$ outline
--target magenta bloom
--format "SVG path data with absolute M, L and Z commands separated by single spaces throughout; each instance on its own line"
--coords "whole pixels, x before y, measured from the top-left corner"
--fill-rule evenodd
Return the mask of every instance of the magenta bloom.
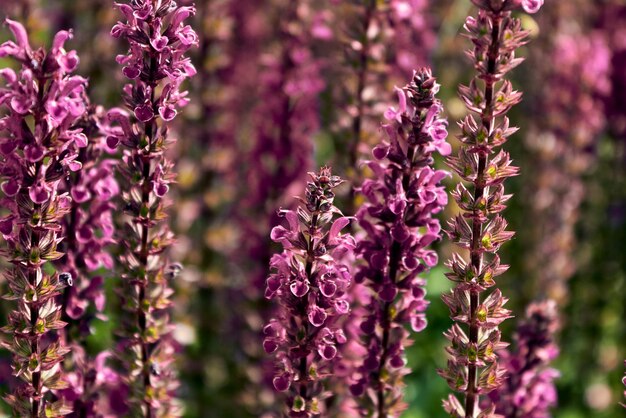
M 443 106 L 435 97 L 439 87 L 428 68 L 415 72 L 412 82 L 401 89 L 396 88 L 399 99 L 398 107 L 390 108 L 384 116 L 392 123 L 382 126 L 388 137 L 373 149 L 375 160 L 367 163 L 376 178 L 366 180 L 359 190 L 367 199 L 356 215 L 366 234 L 358 243 L 357 252 L 368 263 L 359 268 L 355 280 L 365 284 L 370 291 L 366 309 L 367 313 L 360 326 L 366 355 L 356 373 L 351 389 L 353 394 L 362 397 L 363 413 L 376 413 L 379 417 L 398 416 L 406 406 L 402 401 L 402 379 L 409 371 L 405 366 L 404 350 L 410 343 L 409 334 L 404 327 L 408 323 L 414 332 L 420 332 L 426 327 L 425 310 L 428 304 L 425 298 L 424 280 L 419 275 L 437 264 L 437 254 L 428 247 L 442 236 L 439 222 L 434 216 L 441 211 L 447 202 L 447 196 L 440 181 L 449 174 L 443 171 L 433 169 L 433 153 L 450 154 L 450 145 L 446 142 L 447 122 L 439 116 Z
M 79 123 L 86 113 L 85 93 L 86 79 L 69 74 L 77 67 L 78 59 L 75 51 L 67 52 L 63 47 L 65 41 L 72 37 L 69 31 L 58 32 L 49 51 L 31 48 L 24 26 L 7 19 L 6 23 L 16 39 L 0 44 L 0 57 L 12 57 L 20 64 L 19 72 L 6 67 L 0 70 L 4 84 L 0 89 L 0 105 L 4 116 L 0 121 L 0 179 L 3 195 L 1 204 L 10 213 L 0 220 L 0 230 L 6 242 L 3 254 L 12 266 L 5 274 L 10 289 L 4 298 L 18 302 L 15 310 L 9 314 L 8 325 L 2 329 L 9 337 L 1 344 L 13 353 L 13 373 L 24 382 L 11 394 L 6 397 L 16 416 L 61 416 L 71 412 L 71 407 L 62 400 L 54 400 L 51 392 L 66 387 L 60 365 L 69 349 L 61 345 L 56 335 L 67 324 L 61 319 L 62 313 L 57 298 L 67 286 L 71 286 L 74 280 L 71 272 L 63 271 L 50 273 L 42 267 L 45 263 L 56 261 L 64 255 L 56 248 L 64 238 L 62 226 L 63 217 L 71 211 L 72 197 L 60 190 L 61 179 L 82 168 L 77 159 L 80 149 L 86 146 L 87 140 Z
M 338 321 L 346 316 L 350 309 L 347 297 L 347 289 L 351 286 L 352 280 L 348 267 L 337 261 L 354 248 L 354 240 L 351 235 L 339 233 L 350 222 L 349 218 L 334 215 L 342 213 L 333 205 L 335 187 L 343 182 L 340 178 L 332 175 L 329 168 L 323 167 L 318 174 L 309 172 L 312 179 L 307 185 L 302 205 L 295 211 L 281 210 L 279 214 L 287 220 L 288 226 L 276 226 L 271 233 L 271 239 L 283 245 L 283 252 L 272 257 L 270 264 L 273 273 L 267 278 L 265 296 L 279 305 L 276 316 L 265 326 L 263 348 L 274 356 L 276 363 L 276 373 L 272 383 L 277 391 L 286 392 L 287 402 L 286 414 L 291 417 L 310 417 L 324 415 L 323 392 L 323 382 L 332 375 L 335 364 L 339 362 L 338 346 L 346 342 L 346 337 Z
M 528 13 L 537 13 L 542 6 L 543 6 L 544 0 L 522 0 L 522 6 L 524 10 Z

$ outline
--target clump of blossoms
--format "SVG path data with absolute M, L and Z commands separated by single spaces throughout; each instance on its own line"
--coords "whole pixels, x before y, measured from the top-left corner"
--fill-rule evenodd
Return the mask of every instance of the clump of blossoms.
M 409 324 L 414 332 L 420 332 L 426 327 L 425 310 L 428 304 L 425 298 L 425 281 L 418 276 L 437 264 L 437 254 L 428 247 L 442 236 L 439 221 L 433 216 L 441 211 L 447 202 L 447 196 L 440 182 L 448 173 L 433 169 L 433 153 L 438 152 L 445 156 L 452 150 L 447 142 L 447 122 L 439 116 L 443 105 L 434 97 L 440 88 L 430 70 L 425 68 L 414 73 L 412 82 L 398 91 L 399 109 L 390 108 L 385 116 L 391 123 L 383 126 L 388 138 L 374 148 L 373 154 L 377 161 L 370 161 L 368 165 L 376 177 L 365 181 L 360 189 L 367 199 L 358 212 L 357 217 L 366 234 L 358 243 L 357 252 L 367 263 L 360 268 L 355 278 L 358 283 L 364 283 L 372 291 L 366 308 L 367 314 L 360 326 L 367 354 L 357 372 L 357 377 L 350 389 L 355 396 L 367 395 L 363 398 L 364 413 L 380 417 L 399 416 L 406 406 L 402 401 L 403 377 L 410 371 L 405 366 L 404 350 L 410 343 L 405 325 Z
M 7 244 L 3 252 L 12 266 L 5 275 L 10 289 L 4 298 L 17 301 L 17 308 L 9 314 L 8 325 L 2 329 L 11 337 L 1 345 L 13 352 L 13 373 L 25 382 L 5 398 L 13 409 L 15 416 L 26 417 L 59 416 L 69 414 L 72 409 L 61 400 L 54 401 L 51 391 L 67 387 L 60 366 L 68 349 L 61 346 L 55 334 L 67 324 L 61 320 L 61 307 L 55 299 L 74 280 L 69 272 L 51 272 L 43 266 L 64 256 L 56 247 L 63 239 L 62 223 L 64 216 L 70 211 L 72 200 L 68 194 L 60 192 L 59 185 L 68 174 L 81 168 L 81 164 L 77 161 L 78 149 L 87 146 L 87 138 L 76 124 L 86 113 L 85 94 L 86 79 L 71 75 L 79 63 L 76 51 L 66 51 L 63 46 L 71 36 L 71 32 L 61 31 L 56 34 L 50 50 L 31 49 L 26 31 L 21 24 L 7 19 L 6 23 L 15 37 L 15 42 L 8 41 L 0 45 L 0 58 L 11 56 L 22 66 L 18 72 L 6 67 L 0 70 L 5 85 L 0 89 L 0 102 L 4 115 L 0 120 L 0 176 L 3 180 L 1 187 L 3 193 L 2 206 L 11 212 L 0 220 L 0 230 Z
M 114 177 L 115 160 L 106 158 L 108 151 L 104 135 L 107 129 L 104 108 L 89 105 L 88 111 L 78 123 L 88 140 L 88 145 L 80 150 L 77 158 L 83 169 L 71 173 L 60 186 L 72 197 L 71 207 L 63 222 L 63 230 L 66 238 L 61 244 L 61 250 L 66 254 L 54 264 L 58 270 L 70 273 L 74 280 L 73 286 L 65 288 L 63 299 L 62 319 L 69 323 L 63 334 L 64 343 L 72 350 L 65 365 L 70 386 L 61 393 L 64 399 L 73 403 L 74 414 L 93 414 L 99 399 L 107 399 L 103 394 L 106 386 L 113 386 L 120 379 L 111 371 L 106 373 L 107 379 L 96 379 L 106 368 L 103 361 L 89 357 L 81 346 L 92 332 L 91 326 L 94 318 L 105 319 L 102 313 L 105 306 L 104 277 L 96 272 L 103 268 L 110 270 L 115 266 L 107 247 L 114 242 L 114 227 L 112 214 L 115 207 L 113 199 L 119 194 L 119 186 Z M 107 353 L 100 353 L 98 358 L 105 359 Z
M 105 299 L 102 287 L 103 277 L 94 273 L 102 268 L 113 269 L 113 259 L 106 247 L 114 242 L 114 227 L 112 213 L 115 207 L 112 200 L 119 194 L 119 186 L 114 177 L 115 160 L 105 158 L 108 152 L 105 142 L 103 123 L 106 123 L 104 109 L 90 105 L 88 111 L 78 123 L 88 140 L 87 146 L 81 149 L 76 159 L 82 166 L 81 170 L 74 172 L 66 178 L 61 187 L 73 198 L 69 214 L 64 219 L 63 226 L 66 237 L 62 245 L 65 256 L 56 263 L 57 269 L 69 272 L 74 279 L 74 286 L 66 288 L 63 301 L 65 317 L 72 321 L 70 328 L 72 335 L 67 336 L 68 340 L 81 340 L 90 334 L 90 323 L 94 316 L 89 310 L 90 305 L 94 305 L 96 314 L 100 314 L 104 309 Z
M 130 45 L 128 53 L 117 57 L 118 62 L 123 65 L 123 74 L 133 82 L 124 86 L 124 99 L 133 116 L 119 109 L 109 111 L 109 120 L 117 126 L 107 138 L 107 146 L 114 147 L 121 143 L 125 148 L 120 171 L 125 180 L 123 198 L 125 202 L 126 226 L 120 239 L 124 250 L 121 260 L 124 270 L 123 308 L 126 312 L 124 318 L 126 334 L 120 350 L 130 391 L 129 399 L 130 415 L 150 417 L 161 416 L 178 416 L 180 408 L 173 398 L 178 385 L 172 364 L 174 351 L 168 312 L 173 291 L 169 283 L 180 270 L 180 266 L 169 262 L 165 253 L 174 238 L 167 224 L 167 191 L 174 180 L 173 165 L 165 155 L 173 140 L 168 137 L 168 125 L 176 116 L 179 108 L 187 104 L 187 92 L 179 90 L 183 81 L 195 74 L 195 69 L 186 55 L 187 50 L 197 44 L 197 36 L 193 29 L 183 22 L 195 13 L 193 6 L 179 6 L 172 0 L 133 1 L 129 4 L 116 4 L 127 20 L 117 23 L 110 32 L 114 37 L 126 39 Z
M 330 168 L 324 167 L 317 173 L 309 173 L 312 181 L 307 184 L 303 206 L 299 206 L 296 211 L 282 210 L 278 213 L 288 221 L 288 227 L 278 226 L 272 229 L 271 238 L 283 246 L 283 252 L 272 257 L 270 264 L 272 271 L 266 282 L 266 297 L 278 304 L 277 316 L 264 327 L 265 340 L 262 345 L 267 353 L 272 353 L 276 361 L 276 373 L 272 383 L 277 391 L 286 392 L 286 415 L 292 417 L 310 417 L 324 415 L 324 404 L 322 400 L 329 395 L 324 392 L 323 384 L 333 372 L 334 365 L 339 361 L 338 345 L 347 342 L 339 321 L 347 316 L 350 308 L 347 298 L 347 291 L 351 285 L 352 280 L 348 267 L 337 262 L 355 247 L 352 235 L 339 233 L 350 221 L 332 204 L 335 196 L 333 189 L 343 182 L 340 178 L 332 175 Z
M 547 418 L 551 416 L 549 409 L 557 405 L 557 395 L 554 379 L 559 376 L 558 371 L 547 366 L 558 356 L 559 350 L 555 342 L 555 335 L 559 328 L 558 312 L 556 303 L 552 300 L 532 303 L 527 307 L 525 319 L 518 325 L 515 337 L 516 351 L 511 353 L 505 350 L 499 353 L 501 360 L 508 372 L 508 377 L 503 385 L 490 393 L 489 397 L 496 407 L 496 412 L 506 417 Z
M 479 119 L 469 115 L 460 123 L 461 131 L 459 138 L 462 144 L 458 156 L 449 158 L 449 165 L 462 179 L 471 184 L 470 189 L 460 182 L 452 195 L 463 212 L 450 222 L 448 234 L 459 247 L 469 252 L 469 262 L 456 253 L 448 263 L 451 270 L 446 276 L 457 285 L 452 293 L 442 298 L 450 309 L 452 319 L 457 322 L 445 335 L 452 344 L 447 349 L 449 357 L 447 369 L 438 371 L 453 390 L 464 394 L 463 404 L 452 394 L 444 403 L 444 407 L 451 416 L 469 418 L 494 416 L 493 407 L 481 410 L 478 398 L 503 384 L 506 371 L 498 362 L 497 351 L 508 345 L 502 342 L 498 325 L 511 315 L 503 306 L 507 300 L 497 288 L 482 299 L 482 293 L 495 285 L 494 278 L 506 271 L 507 266 L 501 265 L 496 251 L 514 235 L 506 229 L 507 223 L 500 214 L 505 208 L 504 204 L 511 196 L 504 193 L 503 183 L 507 178 L 518 174 L 518 168 L 512 166 L 508 152 L 496 150 L 518 129 L 510 127 L 506 112 L 521 100 L 521 96 L 505 78 L 506 74 L 524 60 L 515 56 L 515 50 L 525 43 L 529 32 L 521 29 L 520 19 L 511 18 L 511 10 L 522 5 L 527 11 L 536 12 L 542 3 L 538 1 L 472 0 L 479 9 L 477 18 L 468 17 L 465 27 L 474 46 L 468 53 L 478 73 L 468 86 L 461 86 L 460 95 L 469 110 L 476 113 Z

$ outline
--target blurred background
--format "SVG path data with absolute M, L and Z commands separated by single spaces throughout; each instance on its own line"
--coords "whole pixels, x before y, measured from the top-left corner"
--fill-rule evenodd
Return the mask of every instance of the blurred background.
M 201 43 L 193 53 L 198 73 L 188 86 L 191 101 L 171 134 L 179 140 L 173 151 L 177 163 L 178 185 L 173 198 L 172 222 L 179 240 L 171 255 L 186 267 L 176 281 L 175 336 L 181 347 L 179 366 L 187 418 L 259 417 L 275 408 L 273 391 L 267 386 L 268 365 L 260 343 L 260 330 L 271 311 L 262 294 L 269 258 L 276 249 L 268 237 L 279 207 L 291 206 L 303 188 L 306 172 L 326 163 L 356 186 L 365 175 L 359 164 L 379 139 L 383 111 L 396 101 L 392 86 L 407 84 L 414 68 L 431 65 L 442 87 L 440 93 L 450 124 L 450 142 L 456 147 L 456 122 L 467 112 L 456 94 L 459 83 L 468 83 L 473 70 L 463 51 L 471 45 L 462 35 L 464 19 L 475 10 L 468 0 L 198 0 L 194 25 Z M 550 297 L 557 300 L 562 316 L 558 339 L 561 351 L 555 366 L 558 370 L 559 407 L 552 416 L 560 418 L 623 418 L 623 376 L 626 347 L 626 1 L 617 0 L 548 0 L 538 15 L 522 15 L 523 25 L 531 32 L 532 42 L 520 51 L 528 60 L 511 73 L 514 87 L 524 92 L 524 101 L 508 115 L 520 130 L 507 145 L 522 174 L 507 183 L 507 191 L 515 195 L 504 215 L 518 235 L 501 250 L 502 259 L 512 267 L 498 282 L 516 317 L 521 317 L 529 301 Z M 81 60 L 79 73 L 89 78 L 91 101 L 109 108 L 119 104 L 124 81 L 114 57 L 127 49 L 108 34 L 119 15 L 109 0 L 0 0 L 1 13 L 25 23 L 35 44 L 48 45 L 56 30 L 73 28 L 75 37 L 67 46 L 77 50 Z M 405 418 L 442 417 L 441 400 L 449 391 L 435 369 L 445 365 L 443 332 L 452 324 L 440 295 L 450 288 L 441 265 L 428 273 L 429 327 L 415 338 L 408 360 L 413 372 L 407 379 L 406 398 L 410 405 Z M 114 272 L 106 272 L 109 321 L 95 321 L 88 349 L 94 353 L 112 347 L 118 312 L 112 290 L 120 283 Z M 338 207 L 351 216 L 360 200 L 345 186 Z M 447 240 L 437 243 L 442 263 L 452 252 Z M 504 322 L 504 338 L 510 342 L 516 319 Z M 456 209 L 451 202 L 441 220 L 454 216 Z M 11 371 L 2 365 L 0 383 Z M 0 28 L 2 42 L 10 37 L 4 28 Z

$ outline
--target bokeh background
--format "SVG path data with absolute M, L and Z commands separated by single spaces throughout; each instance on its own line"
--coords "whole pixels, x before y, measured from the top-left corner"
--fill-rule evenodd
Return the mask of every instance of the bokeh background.
M 171 255 L 186 267 L 176 282 L 175 335 L 180 344 L 181 395 L 189 418 L 259 417 L 275 408 L 273 391 L 266 386 L 267 363 L 260 344 L 260 328 L 271 309 L 261 295 L 269 257 L 276 249 L 268 238 L 277 207 L 291 205 L 302 188 L 306 171 L 325 163 L 356 185 L 365 173 L 359 165 L 377 139 L 384 109 L 395 102 L 393 86 L 408 83 L 413 67 L 430 65 L 442 86 L 440 94 L 450 121 L 451 141 L 456 147 L 456 123 L 466 112 L 456 93 L 459 83 L 469 82 L 472 69 L 463 52 L 470 45 L 461 35 L 464 18 L 475 11 L 469 0 L 198 0 L 195 26 L 201 41 L 193 59 L 199 73 L 188 86 L 192 100 L 175 127 L 178 185 L 172 208 L 172 222 L 179 239 Z M 562 315 L 559 336 L 559 407 L 552 416 L 560 418 L 623 418 L 623 384 L 626 335 L 626 2 L 618 0 L 548 0 L 538 15 L 522 17 L 524 26 L 532 32 L 532 42 L 520 51 L 528 60 L 511 74 L 515 88 L 524 92 L 524 100 L 509 116 L 521 129 L 507 145 L 522 174 L 508 183 L 507 190 L 515 194 L 505 215 L 518 235 L 500 251 L 510 269 L 498 282 L 518 318 L 530 301 L 547 297 L 556 299 Z M 108 35 L 119 14 L 108 0 L 0 0 L 0 13 L 24 21 L 35 43 L 48 45 L 56 30 L 73 28 L 75 37 L 69 45 L 80 53 L 80 74 L 89 77 L 92 101 L 108 107 L 118 106 L 124 81 L 114 57 L 125 48 Z M 439 296 L 451 287 L 440 266 L 428 273 L 429 327 L 416 337 L 410 352 L 406 418 L 442 417 L 441 400 L 449 390 L 435 370 L 445 364 L 443 331 L 449 327 L 448 311 Z M 95 321 L 88 349 L 93 353 L 112 347 L 118 312 L 113 291 L 120 281 L 114 272 L 106 272 L 109 321 Z M 351 215 L 360 200 L 345 186 L 338 206 Z M 442 262 L 451 252 L 447 240 L 437 244 Z M 504 332 L 509 341 L 516 320 L 505 321 Z M 441 219 L 453 216 L 456 210 L 451 203 Z M 0 382 L 4 383 L 10 369 L 0 370 Z M 6 304 L 0 304 L 1 318 L 6 318 Z M 7 31 L 1 28 L 0 40 L 8 39 Z

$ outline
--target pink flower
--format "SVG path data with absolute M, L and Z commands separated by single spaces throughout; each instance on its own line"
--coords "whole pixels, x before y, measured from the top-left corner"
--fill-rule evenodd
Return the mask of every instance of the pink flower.
M 534 13 L 538 12 L 541 7 L 543 6 L 544 2 L 544 0 L 522 0 L 522 6 L 527 13 Z

